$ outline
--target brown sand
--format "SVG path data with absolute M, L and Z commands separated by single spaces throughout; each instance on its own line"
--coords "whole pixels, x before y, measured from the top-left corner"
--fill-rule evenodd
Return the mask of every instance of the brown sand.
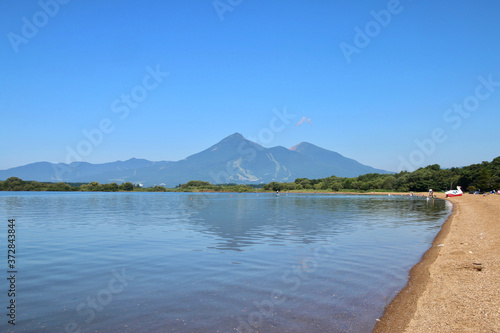
M 409 282 L 388 307 L 373 332 L 500 332 L 500 195 L 474 195 L 464 194 L 463 196 L 448 199 L 454 204 L 453 213 L 445 223 L 429 249 L 418 264 L 411 269 Z M 441 193 L 438 197 L 445 197 Z M 482 265 L 473 265 L 478 262 Z

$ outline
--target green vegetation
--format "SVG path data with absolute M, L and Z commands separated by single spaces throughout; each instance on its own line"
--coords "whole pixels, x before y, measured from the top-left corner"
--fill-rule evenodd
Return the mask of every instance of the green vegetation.
M 286 183 L 273 182 L 263 185 L 224 184 L 214 185 L 208 182 L 195 180 L 179 185 L 174 189 L 167 189 L 162 186 L 143 188 L 128 182 L 118 185 L 117 183 L 101 184 L 97 182 L 83 183 L 55 183 L 31 181 L 25 181 L 16 177 L 12 177 L 4 181 L 0 181 L 0 191 L 101 191 L 106 192 L 129 191 L 156 192 L 251 192 L 260 191 L 260 186 L 265 191 L 370 191 L 425 192 L 431 189 L 435 191 L 442 191 L 461 186 L 463 190 L 470 191 L 480 190 L 487 191 L 500 189 L 500 157 L 496 157 L 492 162 L 484 162 L 460 168 L 442 169 L 436 164 L 421 168 L 412 172 L 405 171 L 395 174 L 381 174 L 371 173 L 352 178 L 343 178 L 334 176 L 318 179 L 297 178 L 294 182 Z
M 342 178 L 333 176 L 321 179 L 315 179 L 299 178 L 290 183 L 284 183 L 272 182 L 264 186 L 264 190 L 280 191 L 311 190 L 348 191 L 392 191 L 405 192 L 410 191 L 425 192 L 432 188 L 435 191 L 444 191 L 458 186 L 462 186 L 463 190 L 472 191 L 478 190 L 485 191 L 489 191 L 495 189 L 500 189 L 500 157 L 496 157 L 492 162 L 484 162 L 461 168 L 442 169 L 436 164 L 421 168 L 412 172 L 405 171 L 395 174 L 381 174 L 371 173 L 352 178 Z
M 256 188 L 251 186 L 238 184 L 228 184 L 214 185 L 208 182 L 202 181 L 190 181 L 184 184 L 180 184 L 176 189 L 179 191 L 194 192 L 194 191 L 201 192 L 205 191 L 216 192 L 255 192 Z
M 106 192 L 129 191 L 146 191 L 155 192 L 166 191 L 165 187 L 158 186 L 144 189 L 129 182 L 126 182 L 119 185 L 117 183 L 101 184 L 97 182 L 83 183 L 67 183 L 61 182 L 57 183 L 30 181 L 25 181 L 17 177 L 11 177 L 4 181 L 0 181 L 0 191 L 79 191 Z
M 62 182 L 56 183 L 49 183 L 33 181 L 23 181 L 22 179 L 15 177 L 11 177 L 4 181 L 0 181 L 0 190 L 5 191 L 71 191 L 72 187 L 68 184 Z
M 214 185 L 203 181 L 191 181 L 185 184 L 180 185 L 174 189 L 168 189 L 162 186 L 155 185 L 154 187 L 145 188 L 126 182 L 119 185 L 117 183 L 101 184 L 97 182 L 83 183 L 67 183 L 61 182 L 57 183 L 30 181 L 25 181 L 17 177 L 11 177 L 4 181 L 0 181 L 0 191 L 75 191 L 98 192 L 117 192 L 121 191 L 152 192 L 212 192 L 256 192 L 255 187 L 245 185 L 233 184 Z

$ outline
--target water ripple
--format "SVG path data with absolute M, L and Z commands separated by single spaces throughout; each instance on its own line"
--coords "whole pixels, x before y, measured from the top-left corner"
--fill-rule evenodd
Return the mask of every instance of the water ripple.
M 236 194 L 108 193 L 4 193 L 0 194 L 0 212 L 3 217 L 16 218 L 19 253 L 19 314 L 15 332 L 64 332 L 71 326 L 86 332 L 186 332 L 229 331 L 304 332 L 370 332 L 385 306 L 406 282 L 408 271 L 428 247 L 450 210 L 445 202 L 404 198 L 331 195 L 290 195 L 277 198 L 273 195 Z M 0 330 L 10 332 L 2 321 Z M 5 235 L 6 231 L 3 225 L 0 230 Z

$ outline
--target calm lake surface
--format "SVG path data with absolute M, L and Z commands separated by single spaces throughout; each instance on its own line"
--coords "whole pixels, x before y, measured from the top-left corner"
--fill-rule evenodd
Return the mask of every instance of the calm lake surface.
M 452 208 L 446 201 L 406 197 L 284 194 L 278 197 L 271 194 L 117 193 L 0 192 L 1 240 L 3 255 L 2 272 L 7 278 L 7 220 L 14 218 L 16 226 L 16 327 L 7 324 L 8 280 L 0 282 L 1 332 L 317 332 L 370 332 L 386 306 L 406 283 L 409 270 L 428 248 Z

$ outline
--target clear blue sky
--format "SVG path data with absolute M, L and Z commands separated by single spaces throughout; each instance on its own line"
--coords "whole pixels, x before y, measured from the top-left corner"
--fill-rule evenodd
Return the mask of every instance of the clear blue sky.
M 124 160 L 134 157 L 152 160 L 179 160 L 204 149 L 236 131 L 268 147 L 280 145 L 287 147 L 306 141 L 378 168 L 395 171 L 407 160 L 413 167 L 437 163 L 445 167 L 466 165 L 492 159 L 500 154 L 500 2 L 495 0 L 475 1 L 365 1 L 226 1 L 124 1 L 34 1 L 1 0 L 0 5 L 0 101 L 1 118 L 0 145 L 0 169 L 41 161 L 65 162 L 72 148 L 85 161 L 96 163 Z M 275 117 L 285 109 L 289 115 L 285 124 Z M 83 130 L 94 132 L 93 143 L 83 134 Z M 157 70 L 156 79 L 149 73 Z

